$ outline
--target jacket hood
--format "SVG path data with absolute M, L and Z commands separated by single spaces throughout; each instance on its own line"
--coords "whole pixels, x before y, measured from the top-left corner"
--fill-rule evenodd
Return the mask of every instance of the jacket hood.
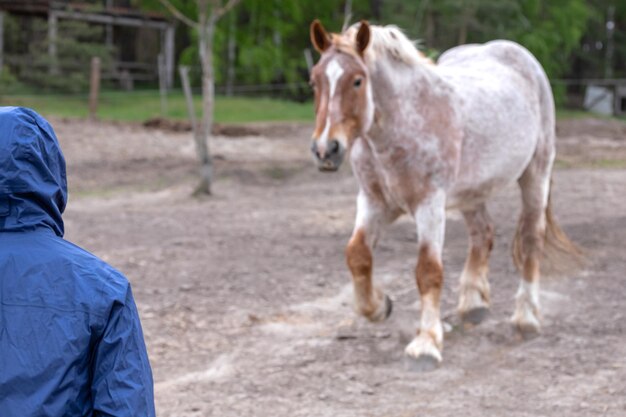
M 64 229 L 62 214 L 67 204 L 67 186 L 65 161 L 55 134 L 50 124 L 41 116 L 31 109 L 16 107 L 0 107 L 0 231 L 23 231 L 46 227 L 52 229 L 58 237 L 63 237 Z

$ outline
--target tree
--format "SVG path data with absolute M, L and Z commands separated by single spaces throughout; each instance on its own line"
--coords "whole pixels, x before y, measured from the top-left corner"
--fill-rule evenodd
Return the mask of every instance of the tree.
M 553 0 L 549 2 L 538 0 L 523 2 L 521 9 L 524 25 L 520 25 L 511 31 L 510 36 L 529 49 L 543 65 L 548 75 L 553 78 L 560 76 L 567 70 L 570 55 L 574 49 L 579 47 L 581 38 L 584 34 L 590 14 L 589 5 L 583 0 Z
M 36 91 L 52 91 L 68 93 L 77 93 L 85 91 L 89 87 L 88 70 L 92 56 L 96 56 L 101 59 L 103 71 L 112 72 L 116 48 L 106 46 L 102 41 L 104 34 L 103 26 L 63 19 L 58 22 L 58 28 L 56 46 L 56 56 L 53 61 L 49 53 L 48 23 L 40 19 L 7 14 L 5 21 L 6 45 L 5 50 L 7 57 L 12 57 L 7 66 L 18 81 Z M 50 69 L 53 64 L 59 69 L 58 73 L 50 74 Z
M 626 2 L 610 0 L 418 0 L 411 2 L 404 0 L 319 0 L 313 1 L 291 0 L 241 0 L 236 10 L 215 25 L 213 55 L 214 81 L 219 84 L 236 85 L 261 86 L 274 85 L 269 94 L 304 100 L 310 99 L 311 93 L 306 81 L 309 75 L 303 53 L 310 45 L 306 29 L 314 18 L 319 18 L 332 32 L 340 32 L 347 7 L 352 11 L 352 23 L 364 19 L 376 24 L 397 24 L 412 39 L 423 39 L 422 46 L 433 59 L 441 52 L 461 43 L 481 43 L 496 39 L 511 39 L 527 47 L 540 61 L 551 78 L 602 77 L 610 65 L 616 78 L 624 78 L 626 68 Z M 195 67 L 199 67 L 200 33 L 196 29 L 199 24 L 199 0 L 168 0 L 182 15 L 195 20 L 180 60 Z M 613 6 L 615 11 L 614 54 L 606 52 L 607 38 L 606 22 L 608 9 Z M 154 10 L 155 4 L 162 10 L 163 0 L 141 0 L 142 7 Z M 204 0 L 207 6 L 218 8 L 228 0 Z M 556 97 L 562 97 L 556 84 Z
M 197 20 L 190 18 L 178 8 L 172 4 L 170 0 L 160 0 L 161 4 L 176 18 L 197 32 L 199 43 L 199 54 L 202 71 L 202 119 L 200 128 L 195 130 L 196 134 L 195 140 L 198 157 L 201 165 L 200 175 L 201 179 L 199 184 L 195 190 L 193 195 L 210 195 L 213 177 L 212 162 L 209 146 L 214 114 L 215 92 L 215 75 L 213 59 L 213 52 L 216 26 L 218 21 L 229 11 L 241 1 L 239 0 L 227 0 L 224 4 L 223 0 L 196 0 L 197 12 Z
M 592 13 L 585 29 L 583 38 L 581 42 L 581 47 L 574 50 L 572 63 L 569 67 L 567 75 L 571 78 L 601 78 L 612 71 L 614 78 L 626 78 L 626 29 L 626 3 L 609 0 L 587 0 Z M 607 48 L 609 43 L 607 26 L 609 15 L 609 10 L 614 6 L 613 27 L 614 31 L 613 36 L 614 52 L 612 57 L 607 57 L 608 53 Z

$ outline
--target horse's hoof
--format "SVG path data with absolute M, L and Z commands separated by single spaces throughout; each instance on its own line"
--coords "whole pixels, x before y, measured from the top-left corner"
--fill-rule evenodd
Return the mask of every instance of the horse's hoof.
M 537 314 L 528 309 L 525 310 L 521 310 L 521 314 L 518 310 L 512 317 L 511 320 L 514 330 L 518 336 L 525 340 L 531 339 L 536 337 L 540 334 L 541 328 L 541 324 Z
M 382 302 L 376 313 L 370 316 L 365 316 L 372 322 L 381 322 L 387 319 L 391 315 L 393 308 L 393 304 L 391 299 L 385 294 Z
M 405 362 L 407 370 L 421 373 L 426 372 L 430 372 L 438 368 L 440 361 L 436 357 L 429 354 L 421 354 L 416 358 L 409 356 L 405 356 Z
M 391 299 L 386 295 L 385 296 L 385 315 L 384 319 L 385 319 L 389 318 L 393 310 L 393 303 Z
M 486 307 L 477 307 L 465 312 L 461 313 L 461 318 L 464 324 L 477 325 L 484 321 L 489 315 L 490 310 Z
M 407 365 L 407 369 L 414 371 L 423 372 L 432 371 L 438 367 L 442 360 L 440 349 L 436 345 L 431 337 L 427 335 L 419 335 L 406 347 L 405 352 L 406 361 Z
M 538 327 L 533 324 L 528 324 L 514 323 L 513 326 L 515 334 L 523 340 L 530 340 L 535 338 L 539 336 L 541 332 L 539 327 Z

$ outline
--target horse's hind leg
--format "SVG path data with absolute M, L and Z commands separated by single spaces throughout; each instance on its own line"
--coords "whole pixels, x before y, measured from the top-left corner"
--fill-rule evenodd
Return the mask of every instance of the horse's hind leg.
M 485 205 L 481 204 L 473 210 L 463 212 L 469 235 L 470 246 L 464 269 L 460 278 L 460 294 L 458 311 L 463 321 L 476 324 L 482 321 L 488 312 L 489 306 L 490 289 L 487 277 L 489 266 L 489 258 L 492 248 L 494 231 L 492 222 Z
M 520 186 L 523 206 L 513 246 L 514 259 L 522 274 L 522 278 L 516 296 L 516 304 L 515 311 L 511 319 L 514 326 L 524 334 L 540 332 L 539 294 L 540 266 L 543 250 L 546 231 L 546 213 L 550 188 L 550 179 L 554 155 L 554 151 L 546 147 L 545 152 L 537 152 L 530 164 L 518 181 Z
M 397 214 L 392 212 L 381 203 L 367 197 L 364 192 L 360 192 L 357 199 L 357 218 L 352 236 L 346 248 L 346 261 L 351 272 L 354 286 L 355 308 L 357 312 L 372 321 L 380 321 L 385 319 L 390 315 L 392 307 L 391 300 L 384 294 L 380 288 L 374 286 L 372 280 L 373 261 L 372 250 L 383 228 L 397 217 Z

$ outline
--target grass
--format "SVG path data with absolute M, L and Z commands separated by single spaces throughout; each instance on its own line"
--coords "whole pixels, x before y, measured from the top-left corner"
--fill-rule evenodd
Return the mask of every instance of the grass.
M 612 116 L 593 113 L 587 111 L 581 110 L 577 110 L 562 108 L 557 108 L 556 115 L 557 119 L 574 119 L 591 118 L 602 119 L 606 120 L 615 119 L 623 121 L 626 121 L 626 116 Z
M 215 121 L 219 123 L 240 123 L 270 121 L 314 122 L 314 111 L 312 102 L 300 103 L 291 101 L 265 98 L 227 97 L 219 96 L 216 98 Z M 157 90 L 128 92 L 112 91 L 105 91 L 101 93 L 98 111 L 98 118 L 106 120 L 142 122 L 151 118 L 162 116 L 160 97 Z M 77 118 L 88 117 L 88 98 L 86 94 L 80 95 L 30 94 L 0 95 L 0 105 L 10 105 L 30 107 L 46 116 Z M 184 97 L 182 91 L 173 91 L 168 94 L 167 103 L 168 110 L 166 118 L 183 120 L 188 118 Z M 579 110 L 560 109 L 557 110 L 557 119 L 567 119 L 589 117 L 608 119 L 612 117 L 597 115 Z M 201 110 L 201 101 L 198 95 L 194 102 L 196 112 L 199 118 Z M 617 119 L 626 120 L 623 116 Z
M 267 121 L 289 121 L 312 122 L 314 118 L 314 112 L 312 103 L 299 103 L 290 101 L 264 98 L 224 97 L 219 95 L 216 99 L 215 116 L 215 121 L 219 123 L 241 123 Z M 128 121 L 142 122 L 151 118 L 162 116 L 159 92 L 153 91 L 115 92 L 110 91 L 101 93 L 97 116 L 103 120 Z M 22 106 L 31 108 L 46 116 L 52 116 L 74 118 L 83 118 L 88 116 L 88 97 L 84 95 L 51 95 L 0 95 L 0 105 Z M 167 103 L 168 111 L 165 117 L 173 119 L 188 119 L 184 95 L 179 91 L 174 91 L 168 94 Z M 196 112 L 199 118 L 201 111 L 201 102 L 200 97 L 195 97 L 194 104 Z
M 626 169 L 626 160 L 620 159 L 610 159 L 602 158 L 594 160 L 577 162 L 562 160 L 557 158 L 555 162 L 555 167 L 558 169 L 566 169 L 581 168 L 613 170 L 614 169 Z

